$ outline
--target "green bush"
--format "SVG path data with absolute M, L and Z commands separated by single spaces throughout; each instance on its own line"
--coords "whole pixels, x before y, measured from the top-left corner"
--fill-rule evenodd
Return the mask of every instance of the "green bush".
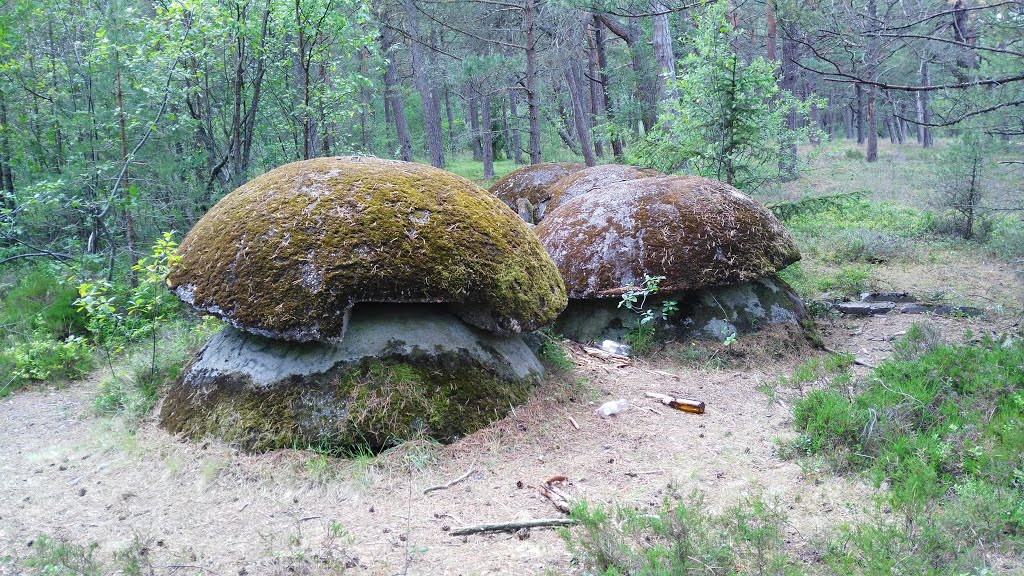
M 1008 216 L 994 221 L 993 228 L 988 237 L 987 247 L 996 255 L 1007 260 L 1018 260 L 1024 258 L 1024 220 L 1018 216 Z
M 18 343 L 5 353 L 13 368 L 12 377 L 22 381 L 40 381 L 53 378 L 70 379 L 76 378 L 88 373 L 92 366 L 90 348 L 84 338 L 77 336 L 68 336 L 64 341 L 53 341 L 40 333 L 27 341 Z

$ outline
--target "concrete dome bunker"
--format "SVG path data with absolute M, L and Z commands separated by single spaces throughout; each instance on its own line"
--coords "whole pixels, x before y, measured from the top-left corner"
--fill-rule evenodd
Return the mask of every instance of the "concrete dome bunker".
M 231 324 L 203 348 L 171 389 L 161 409 L 161 424 L 170 431 L 192 437 L 215 435 L 255 451 L 299 444 L 383 447 L 420 434 L 448 441 L 482 427 L 524 399 L 544 369 L 518 334 L 550 323 L 567 303 L 559 272 L 524 222 L 493 196 L 461 177 L 423 165 L 365 157 L 333 157 L 288 164 L 260 176 L 226 196 L 200 220 L 180 244 L 181 264 L 168 276 L 168 287 L 199 311 L 221 317 Z
M 728 335 L 775 323 L 799 324 L 807 316 L 798 297 L 775 273 L 799 259 L 799 252 L 790 234 L 771 212 L 734 188 L 720 182 L 693 176 L 658 176 L 617 182 L 576 197 L 552 210 L 537 227 L 536 232 L 565 279 L 571 303 L 554 326 L 562 334 L 577 341 L 619 340 L 638 324 L 638 315 L 619 305 L 622 295 L 633 287 L 642 286 L 647 276 L 663 277 L 658 294 L 646 302 L 657 309 L 665 299 L 679 302 L 679 315 L 661 326 L 678 336 L 725 339 Z

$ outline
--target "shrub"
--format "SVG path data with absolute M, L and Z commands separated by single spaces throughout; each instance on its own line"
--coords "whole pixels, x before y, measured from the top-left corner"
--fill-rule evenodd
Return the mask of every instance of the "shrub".
M 842 536 L 831 543 L 825 562 L 842 573 L 883 574 L 895 568 L 893 559 L 900 558 L 900 573 L 934 573 L 938 565 L 957 573 L 972 571 L 987 564 L 986 556 L 995 552 L 1006 555 L 1024 547 L 1024 426 L 1024 343 L 1018 340 L 1007 344 L 986 337 L 980 344 L 956 346 L 940 345 L 926 327 L 913 328 L 897 347 L 899 356 L 880 365 L 851 399 L 840 386 L 814 391 L 795 405 L 794 426 L 804 434 L 799 444 L 804 452 L 829 456 L 834 463 L 863 472 L 878 485 L 890 486 L 883 499 L 900 513 L 901 523 L 886 515 L 869 523 L 847 528 Z
M 1002 258 L 1009 260 L 1018 260 L 1024 258 L 1024 219 L 1016 216 L 1008 216 L 994 220 L 993 228 L 989 236 L 987 245 L 990 251 Z

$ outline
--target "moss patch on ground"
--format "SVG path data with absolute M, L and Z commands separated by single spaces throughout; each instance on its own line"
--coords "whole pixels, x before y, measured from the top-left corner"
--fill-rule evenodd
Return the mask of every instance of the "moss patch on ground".
M 347 311 L 356 302 L 441 302 L 454 304 L 468 322 L 496 332 L 517 332 L 541 327 L 553 320 L 566 304 L 563 280 L 529 228 L 495 197 L 459 176 L 427 166 L 367 157 L 319 158 L 285 165 L 253 180 L 226 196 L 197 223 L 180 245 L 181 262 L 168 277 L 168 286 L 198 309 L 225 318 L 242 329 L 299 341 L 337 338 L 342 335 Z

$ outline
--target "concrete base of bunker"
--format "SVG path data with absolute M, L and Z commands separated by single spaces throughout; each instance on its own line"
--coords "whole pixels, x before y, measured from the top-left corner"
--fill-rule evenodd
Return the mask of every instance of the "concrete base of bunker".
M 251 451 L 313 446 L 331 449 L 368 448 L 375 451 L 413 437 L 428 436 L 447 443 L 505 416 L 511 406 L 522 403 L 543 372 L 540 362 L 520 337 L 498 337 L 469 326 L 440 306 L 417 305 L 359 306 L 355 309 L 345 340 L 339 344 L 286 342 L 253 335 L 228 327 L 214 337 L 196 356 L 162 402 L 160 424 L 170 432 L 196 438 L 211 434 Z
M 802 302 L 790 286 L 777 277 L 767 277 L 750 282 L 704 289 L 692 292 L 655 296 L 647 299 L 644 308 L 660 311 L 665 300 L 675 300 L 680 311 L 665 322 L 656 322 L 656 328 L 665 338 L 724 340 L 734 334 L 751 333 L 766 325 L 783 324 L 803 325 L 808 317 Z M 599 342 L 606 339 L 624 342 L 627 333 L 638 328 L 640 314 L 619 305 L 620 298 L 570 299 L 568 307 L 556 321 L 555 330 L 569 339 L 580 342 Z

